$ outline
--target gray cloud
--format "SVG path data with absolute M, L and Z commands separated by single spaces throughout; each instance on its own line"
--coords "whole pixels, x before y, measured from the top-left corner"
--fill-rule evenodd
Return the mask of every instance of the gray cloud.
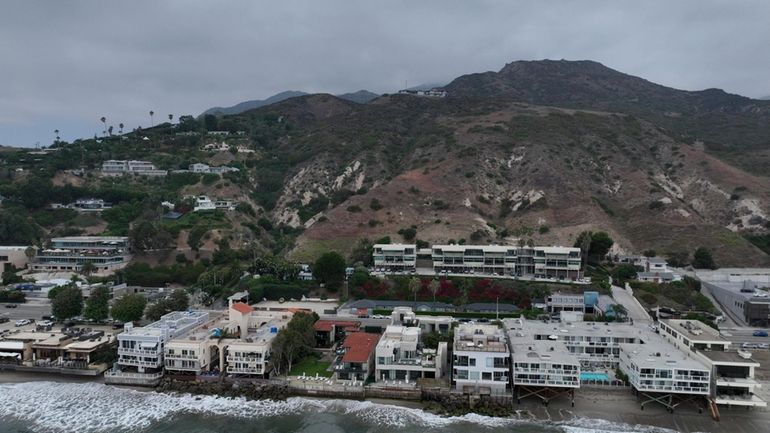
M 0 19 L 0 144 L 21 145 L 50 142 L 53 129 L 60 128 L 67 140 L 101 131 L 99 119 L 103 114 L 111 124 L 148 125 L 150 108 L 163 118 L 168 114 L 197 114 L 209 107 L 265 97 L 283 90 L 339 93 L 364 88 L 377 92 L 393 91 L 408 83 L 446 81 L 465 73 L 499 69 L 504 63 L 519 59 L 591 59 L 665 85 L 692 90 L 715 87 L 754 97 L 770 95 L 768 43 L 770 39 L 770 2 L 762 1 L 567 1 L 419 1 L 237 1 L 219 2 L 190 0 L 110 2 L 95 1 L 39 2 L 13 0 L 4 2 Z

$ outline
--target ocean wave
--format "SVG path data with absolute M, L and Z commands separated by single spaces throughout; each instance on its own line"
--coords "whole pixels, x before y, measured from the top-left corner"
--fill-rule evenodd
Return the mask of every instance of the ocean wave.
M 330 413 L 353 416 L 358 420 L 370 425 L 392 429 L 439 429 L 447 427 L 463 430 L 509 430 L 513 427 L 530 425 L 551 430 L 561 430 L 567 433 L 668 433 L 673 431 L 647 426 L 633 426 L 595 419 L 577 418 L 564 422 L 549 422 L 518 418 L 499 418 L 473 414 L 449 417 L 433 414 L 420 409 L 365 401 L 311 399 L 295 397 L 282 401 L 261 400 L 257 401 L 240 398 L 147 392 L 92 383 L 28 382 L 0 385 L 0 418 L 20 420 L 32 426 L 35 431 L 50 432 L 71 432 L 94 433 L 144 430 L 162 421 L 186 414 L 207 415 L 249 419 L 320 413 Z

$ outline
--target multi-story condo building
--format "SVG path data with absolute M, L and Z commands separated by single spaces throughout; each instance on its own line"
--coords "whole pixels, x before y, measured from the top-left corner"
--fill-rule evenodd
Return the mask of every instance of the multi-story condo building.
M 456 390 L 468 393 L 500 395 L 505 393 L 509 383 L 510 369 L 510 352 L 506 336 L 502 328 L 495 325 L 467 323 L 462 323 L 455 329 L 453 349 L 453 368 L 452 381 Z
M 710 395 L 711 372 L 709 367 L 686 353 L 676 349 L 670 344 L 660 339 L 638 345 L 621 344 L 620 369 L 628 376 L 631 386 L 643 397 L 648 399 L 641 402 L 642 409 L 646 404 L 653 402 L 661 403 L 671 411 L 684 401 L 703 398 Z
M 230 332 L 237 334 L 239 339 L 228 341 L 225 348 L 227 369 L 227 374 L 243 376 L 269 377 L 273 370 L 273 366 L 270 361 L 272 348 L 272 343 L 279 331 L 285 328 L 294 314 L 288 311 L 276 311 L 254 310 L 251 306 L 237 301 L 230 306 Z
M 132 323 L 126 323 L 124 332 L 118 335 L 118 359 L 113 369 L 105 373 L 105 382 L 110 383 L 147 385 L 159 381 L 163 373 L 164 359 L 164 349 L 167 342 L 174 338 L 178 338 L 183 336 L 209 321 L 210 313 L 205 311 L 191 311 L 187 312 L 173 312 L 162 316 L 160 320 L 144 327 L 134 327 Z
M 519 341 L 514 338 L 516 342 L 512 343 L 513 386 L 517 388 L 517 399 L 521 399 L 530 396 L 536 396 L 547 402 L 550 398 L 567 393 L 574 398 L 574 390 L 580 388 L 580 363 L 576 356 L 567 351 L 562 343 L 551 341 Z
M 532 396 L 538 397 L 546 404 L 553 398 L 564 395 L 571 396 L 574 406 L 574 390 L 580 387 L 581 363 L 577 356 L 569 351 L 563 342 L 553 339 L 536 339 L 533 330 L 525 328 L 522 321 L 508 321 L 509 328 L 507 332 L 511 347 L 512 369 L 512 384 L 515 389 L 517 400 Z
M 482 274 L 515 277 L 528 277 L 567 280 L 576 280 L 581 278 L 581 254 L 579 248 L 563 247 L 525 247 L 498 245 L 434 245 L 422 266 L 430 266 L 435 273 L 456 274 Z M 416 271 L 418 251 L 415 244 L 376 244 L 374 248 L 373 255 L 375 268 L 384 272 L 403 271 Z
M 344 353 L 336 358 L 334 365 L 334 379 L 339 380 L 350 381 L 362 384 L 375 372 L 375 357 L 376 347 L 380 339 L 380 335 L 371 333 L 361 332 L 355 332 L 347 335 L 341 346 Z
M 129 242 L 128 237 L 88 236 L 78 236 L 74 237 L 51 238 L 50 247 L 39 251 L 32 264 L 32 269 L 39 271 L 71 271 L 76 272 L 80 271 L 85 263 L 92 263 L 98 271 L 111 271 L 123 268 L 129 263 L 131 257 L 129 251 Z
M 375 244 L 373 247 L 373 253 L 374 265 L 376 269 L 381 269 L 386 272 L 401 271 L 414 271 L 416 264 L 416 244 Z
M 594 322 L 564 322 L 554 321 L 544 322 L 536 320 L 516 319 L 507 319 L 505 323 L 510 332 L 524 330 L 535 341 L 557 341 L 562 342 L 568 352 L 576 356 L 584 369 L 616 369 L 620 360 L 621 344 L 641 344 L 651 338 L 652 330 L 639 326 L 634 326 L 624 323 L 615 323 L 611 324 Z
M 661 320 L 660 325 L 661 335 L 682 350 L 694 352 L 696 357 L 711 369 L 712 384 L 712 396 L 717 404 L 735 406 L 747 406 L 766 407 L 767 403 L 756 394 L 757 389 L 760 385 L 755 378 L 755 370 L 761 364 L 751 359 L 751 352 L 735 350 L 731 349 L 731 342 L 720 335 L 718 331 L 695 320 L 670 320 Z
M 387 327 L 376 347 L 376 372 L 375 377 L 376 381 L 387 380 L 397 380 L 414 381 L 421 378 L 441 378 L 445 372 L 448 348 L 446 342 L 440 342 L 435 349 L 424 347 L 420 339 L 421 333 L 420 328 L 413 326 L 406 326 L 392 325 Z
M 227 323 L 227 317 L 222 314 L 211 312 L 207 321 L 184 335 L 174 337 L 165 344 L 164 351 L 164 365 L 167 372 L 196 374 L 205 371 L 219 371 L 223 369 L 224 361 L 223 345 L 221 345 L 221 341 L 225 334 Z
M 544 278 L 552 278 L 570 280 L 575 280 L 581 278 L 581 249 L 573 247 L 544 247 L 534 247 L 534 273 L 535 277 Z
M 146 161 L 130 160 L 107 160 L 102 163 L 102 169 L 101 171 L 103 176 L 121 176 L 125 174 L 131 174 L 149 176 L 163 176 L 167 175 L 167 170 L 159 170 L 150 162 Z

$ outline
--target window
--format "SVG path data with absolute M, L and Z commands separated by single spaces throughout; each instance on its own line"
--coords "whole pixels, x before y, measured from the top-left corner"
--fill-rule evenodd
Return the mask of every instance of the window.
M 478 371 L 470 371 L 469 374 L 469 379 L 472 380 L 479 380 L 480 375 Z

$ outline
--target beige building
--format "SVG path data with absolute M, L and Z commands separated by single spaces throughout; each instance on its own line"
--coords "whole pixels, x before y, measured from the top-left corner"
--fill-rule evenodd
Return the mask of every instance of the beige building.
M 28 246 L 0 246 L 0 273 L 4 272 L 7 265 L 12 265 L 17 269 L 25 268 L 29 262 L 29 259 L 26 253 Z

